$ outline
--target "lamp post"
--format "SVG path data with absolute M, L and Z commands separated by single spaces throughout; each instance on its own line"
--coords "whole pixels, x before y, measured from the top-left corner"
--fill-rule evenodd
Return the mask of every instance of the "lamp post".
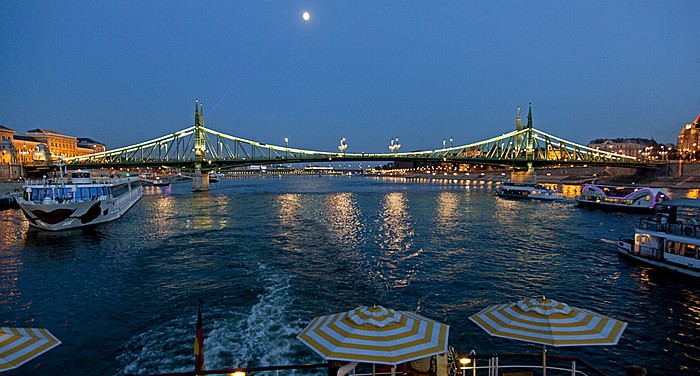
M 340 151 L 340 152 L 344 154 L 346 149 L 347 149 L 348 145 L 346 143 L 346 138 L 344 137 L 340 139 L 340 143 L 338 147 Z
M 285 158 L 288 159 L 288 137 L 286 137 L 284 138 L 285 146 Z

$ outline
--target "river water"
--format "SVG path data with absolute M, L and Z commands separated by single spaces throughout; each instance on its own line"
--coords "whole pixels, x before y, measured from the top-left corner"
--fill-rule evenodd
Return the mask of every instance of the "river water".
M 467 318 L 488 305 L 544 295 L 571 305 L 596 311 L 630 323 L 617 346 L 550 348 L 548 354 L 577 356 L 612 375 L 623 375 L 625 367 L 639 363 L 652 374 L 697 374 L 700 367 L 700 295 L 696 281 L 641 266 L 619 257 L 610 241 L 630 235 L 640 216 L 578 209 L 572 202 L 513 201 L 496 198 L 488 185 L 451 184 L 355 177 L 272 177 L 226 180 L 213 184 L 211 192 L 192 194 L 187 184 L 163 188 L 147 187 L 143 199 L 121 219 L 97 227 L 52 233 L 30 230 L 19 209 L 0 212 L 0 323 L 4 326 L 46 327 L 64 343 L 7 375 L 118 375 L 192 371 L 197 300 L 204 299 L 205 360 L 208 369 L 323 361 L 295 337 L 314 316 L 375 304 L 411 311 L 451 324 L 450 342 L 459 352 L 496 353 L 540 352 L 541 346 L 489 336 Z M 689 191 L 678 191 L 673 197 L 689 196 Z M 564 187 L 566 192 L 575 192 L 577 187 Z

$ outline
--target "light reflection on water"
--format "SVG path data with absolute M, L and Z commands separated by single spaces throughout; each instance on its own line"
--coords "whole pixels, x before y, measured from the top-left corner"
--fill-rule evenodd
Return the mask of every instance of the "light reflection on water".
M 65 343 L 40 358 L 32 367 L 17 369 L 17 375 L 62 373 L 97 374 L 151 373 L 155 370 L 189 370 L 193 329 L 198 298 L 205 298 L 205 343 L 208 365 L 223 367 L 258 359 L 276 363 L 315 362 L 320 359 L 294 338 L 312 316 L 377 303 L 400 309 L 410 309 L 451 324 L 451 344 L 463 351 L 474 349 L 479 353 L 540 351 L 537 346 L 491 337 L 470 323 L 467 317 L 488 305 L 541 294 L 630 322 L 618 346 L 550 350 L 552 354 L 581 356 L 611 374 L 623 374 L 625 366 L 640 363 L 657 375 L 699 369 L 700 299 L 691 282 L 620 259 L 606 241 L 629 234 L 641 216 L 578 209 L 571 203 L 503 200 L 494 196 L 487 183 L 471 185 L 458 181 L 408 183 L 400 178 L 392 181 L 336 178 L 226 179 L 208 193 L 192 194 L 187 187 L 153 190 L 122 219 L 95 228 L 57 233 L 30 232 L 19 211 L 0 212 L 3 228 L 16 236 L 3 235 L 0 256 L 0 322 L 10 325 L 28 323 L 51 328 Z M 87 364 L 77 364 L 76 358 L 93 360 Z M 569 186 L 573 193 L 581 186 Z

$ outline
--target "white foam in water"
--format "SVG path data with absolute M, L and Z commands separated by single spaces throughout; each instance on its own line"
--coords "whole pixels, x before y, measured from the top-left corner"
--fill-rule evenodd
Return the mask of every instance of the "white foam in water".
M 208 370 L 230 368 L 293 364 L 304 362 L 314 362 L 314 359 L 301 359 L 295 354 L 302 344 L 295 338 L 309 318 L 305 317 L 290 317 L 289 308 L 294 300 L 290 295 L 290 284 L 289 277 L 281 277 L 265 272 L 258 275 L 267 275 L 265 292 L 258 296 L 258 302 L 250 308 L 249 313 L 235 312 L 229 307 L 207 307 L 204 317 L 204 331 L 205 365 Z M 167 323 L 154 328 L 132 339 L 125 345 L 126 349 L 117 359 L 123 366 L 119 374 L 137 374 L 193 371 L 194 361 L 193 348 L 196 317 L 189 316 L 177 318 Z M 293 375 L 295 373 L 288 370 L 285 374 Z

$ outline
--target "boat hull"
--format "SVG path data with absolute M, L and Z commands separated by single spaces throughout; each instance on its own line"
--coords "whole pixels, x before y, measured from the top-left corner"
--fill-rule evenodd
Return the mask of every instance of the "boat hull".
M 646 214 L 654 213 L 656 209 L 649 207 L 628 205 L 608 203 L 599 202 L 595 201 L 576 198 L 577 206 L 581 208 L 586 208 L 595 210 L 599 210 L 621 212 L 637 213 Z
M 496 195 L 502 198 L 522 200 L 535 200 L 554 201 L 558 201 L 565 200 L 565 197 L 556 195 L 549 195 L 531 194 L 526 196 L 518 194 L 511 194 L 497 193 Z

